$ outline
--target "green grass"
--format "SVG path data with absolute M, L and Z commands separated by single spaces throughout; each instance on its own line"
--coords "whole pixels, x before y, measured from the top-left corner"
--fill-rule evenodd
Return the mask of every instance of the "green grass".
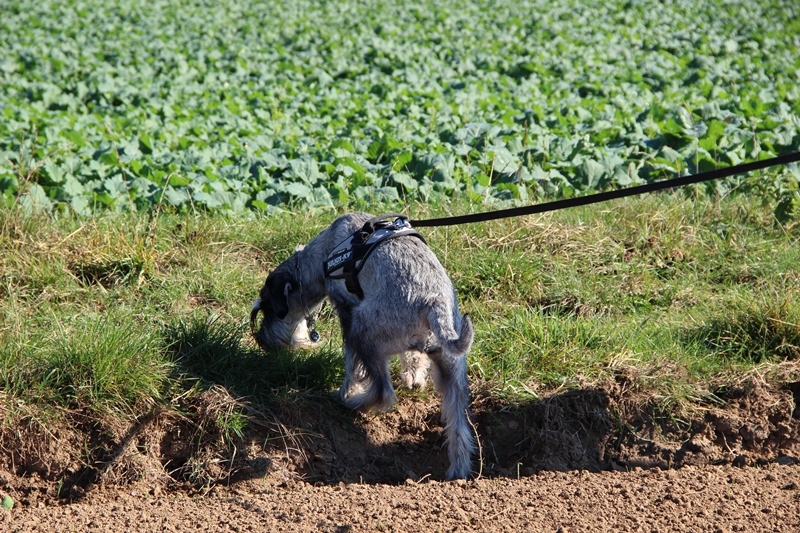
M 33 371 L 29 377 L 31 384 L 36 387 L 42 400 L 64 405 L 89 406 L 92 410 L 118 412 L 127 415 L 137 415 L 139 403 L 148 404 L 165 400 L 162 393 L 171 364 L 163 358 L 158 341 L 148 329 L 131 328 L 130 317 L 108 318 L 95 316 L 77 320 L 71 327 L 65 327 L 60 320 L 54 324 L 56 329 L 51 338 L 42 343 L 34 358 Z
M 554 389 L 583 387 L 613 378 L 622 369 L 632 370 L 639 391 L 689 405 L 701 391 L 714 390 L 753 372 L 767 375 L 783 362 L 800 360 L 799 227 L 777 225 L 768 208 L 744 199 L 716 202 L 655 194 L 644 198 L 542 216 L 450 228 L 433 228 L 423 231 L 457 286 L 463 310 L 474 317 L 477 338 L 468 359 L 472 384 L 512 401 Z M 0 210 L 0 317 L 0 390 L 33 406 L 77 408 L 130 419 L 218 384 L 236 397 L 264 405 L 292 396 L 325 394 L 337 386 L 342 374 L 338 325 L 329 307 L 319 317 L 324 346 L 314 352 L 265 354 L 254 345 L 247 330 L 249 307 L 267 272 L 326 225 L 335 213 L 319 217 L 299 215 L 248 218 L 219 215 L 111 215 L 89 220 L 24 214 L 17 207 Z M 420 215 L 435 215 L 443 210 L 434 208 Z
M 282 350 L 267 356 L 249 341 L 243 341 L 249 331 L 239 323 L 223 321 L 217 316 L 203 321 L 195 319 L 191 322 L 168 326 L 165 331 L 165 339 L 178 369 L 187 378 L 196 377 L 204 382 L 221 384 L 239 396 L 259 397 L 282 388 L 297 390 L 318 391 L 332 389 L 342 377 L 342 366 L 338 350 L 323 349 L 312 352 L 293 352 L 289 350 Z

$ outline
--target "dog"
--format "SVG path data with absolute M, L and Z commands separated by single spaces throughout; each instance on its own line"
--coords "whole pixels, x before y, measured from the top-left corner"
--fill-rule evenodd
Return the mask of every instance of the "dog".
M 280 346 L 314 347 L 314 339 L 309 337 L 306 324 L 327 297 L 338 315 L 344 343 L 345 378 L 340 390 L 341 398 L 348 407 L 363 411 L 390 410 L 397 399 L 390 377 L 389 362 L 395 354 L 401 358 L 401 385 L 410 388 L 425 386 L 429 368 L 436 388 L 441 397 L 442 415 L 450 463 L 447 479 L 467 478 L 471 472 L 471 461 L 475 446 L 469 419 L 470 396 L 465 358 L 473 343 L 474 329 L 469 316 L 460 314 L 454 287 L 441 264 L 420 235 L 411 229 L 407 218 L 397 215 L 378 217 L 365 213 L 352 213 L 341 216 L 305 246 L 299 246 L 292 255 L 269 274 L 252 309 L 251 324 L 255 339 L 261 348 L 268 351 Z M 381 234 L 384 239 L 365 251 L 363 244 Z M 342 273 L 342 264 L 351 261 L 351 271 Z M 364 254 L 360 261 L 353 262 L 353 255 Z M 260 326 L 256 329 L 259 312 L 263 316 Z

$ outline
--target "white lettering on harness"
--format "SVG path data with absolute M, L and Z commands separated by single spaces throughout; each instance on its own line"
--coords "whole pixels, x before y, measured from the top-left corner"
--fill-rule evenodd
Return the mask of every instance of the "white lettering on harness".
M 347 250 L 347 251 L 331 259 L 327 263 L 329 269 L 335 268 L 335 267 L 348 260 L 352 255 L 352 250 Z

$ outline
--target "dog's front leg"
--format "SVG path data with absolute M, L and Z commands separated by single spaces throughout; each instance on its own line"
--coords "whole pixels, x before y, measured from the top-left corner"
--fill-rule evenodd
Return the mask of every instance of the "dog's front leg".
M 341 391 L 342 400 L 352 409 L 364 411 L 385 411 L 391 409 L 397 398 L 391 383 L 388 365 L 391 354 L 387 345 L 370 341 L 373 337 L 370 330 L 370 323 L 360 316 L 353 316 L 352 308 L 340 305 L 338 308 L 343 337 L 345 364 L 345 376 Z
M 341 399 L 346 403 L 351 397 L 363 394 L 369 384 L 369 380 L 366 374 L 365 368 L 355 356 L 354 349 L 345 341 L 344 351 L 345 373 L 344 380 L 340 390 Z
M 344 361 L 345 373 L 343 383 L 340 389 L 340 397 L 344 403 L 351 403 L 347 401 L 355 396 L 363 394 L 368 385 L 368 377 L 365 369 L 356 355 L 355 348 L 350 340 L 352 327 L 352 307 L 344 303 L 333 301 L 339 318 L 344 346 Z

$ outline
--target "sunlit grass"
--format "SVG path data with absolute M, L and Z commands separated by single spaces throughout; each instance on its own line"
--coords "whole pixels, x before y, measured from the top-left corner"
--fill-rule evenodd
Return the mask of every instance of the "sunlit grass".
M 422 231 L 455 282 L 463 311 L 471 314 L 478 334 L 468 359 L 472 383 L 510 400 L 558 388 L 575 388 L 610 380 L 622 367 L 635 369 L 639 389 L 689 403 L 694 392 L 765 366 L 799 358 L 797 286 L 800 279 L 797 227 L 777 225 L 766 207 L 742 199 L 717 203 L 656 194 L 593 209 L 585 208 L 548 215 L 451 228 L 427 228 Z M 336 213 L 247 218 L 212 215 L 109 216 L 88 220 L 24 215 L 4 208 L 2 237 L 0 389 L 31 403 L 55 404 L 133 416 L 180 395 L 220 385 L 238 397 L 269 403 L 278 395 L 327 393 L 338 386 L 342 371 L 338 322 L 329 307 L 318 318 L 324 346 L 315 352 L 263 354 L 250 339 L 247 323 L 249 307 L 269 271 L 329 223 Z M 410 206 L 411 217 L 422 218 L 444 212 L 445 207 Z M 446 210 L 469 209 L 455 204 Z

